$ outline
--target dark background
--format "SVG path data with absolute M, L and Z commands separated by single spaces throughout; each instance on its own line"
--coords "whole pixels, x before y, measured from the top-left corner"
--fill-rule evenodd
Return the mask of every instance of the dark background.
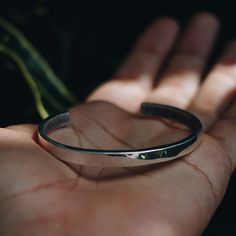
M 225 44 L 236 37 L 236 14 L 232 1 L 218 1 L 190 1 L 186 3 L 182 1 L 128 1 L 111 1 L 103 2 L 99 1 L 93 2 L 89 1 L 83 2 L 69 0 L 65 1 L 43 0 L 0 0 L 0 15 L 15 24 L 30 40 L 49 62 L 55 71 L 81 101 L 100 83 L 110 78 L 127 54 L 138 35 L 155 19 L 164 16 L 169 16 L 177 19 L 183 27 L 191 15 L 200 11 L 209 11 L 217 15 L 221 23 L 221 32 L 211 60 L 213 62 Z M 39 122 L 40 118 L 37 113 L 31 93 L 15 64 L 4 55 L 0 55 L 0 128 L 15 123 Z M 224 200 L 203 235 L 236 235 L 235 216 L 236 205 L 234 201 L 236 194 L 234 187 L 236 183 L 236 176 L 234 175 L 231 180 Z

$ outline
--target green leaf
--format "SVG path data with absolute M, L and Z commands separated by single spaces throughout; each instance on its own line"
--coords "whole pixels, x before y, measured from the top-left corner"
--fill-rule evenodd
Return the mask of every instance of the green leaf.
M 19 30 L 18 30 L 11 24 L 5 20 L 0 18 L 0 53 L 3 53 L 9 56 L 17 65 L 21 71 L 25 79 L 32 91 L 35 101 L 37 109 L 39 113 L 42 118 L 46 118 L 48 115 L 59 112 L 66 109 L 76 103 L 76 99 L 57 76 L 46 61 Z

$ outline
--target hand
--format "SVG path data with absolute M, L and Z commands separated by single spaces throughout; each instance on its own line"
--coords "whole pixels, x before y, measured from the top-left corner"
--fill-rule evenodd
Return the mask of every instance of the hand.
M 123 173 L 115 176 L 115 171 L 108 168 L 94 169 L 83 167 L 75 171 L 57 159 L 38 145 L 37 141 L 36 126 L 29 125 L 13 126 L 0 130 L 0 235 L 68 235 L 150 235 L 200 235 L 223 198 L 230 177 L 235 167 L 235 152 L 234 143 L 236 127 L 235 119 L 236 105 L 234 98 L 236 87 L 235 71 L 236 51 L 236 42 L 229 44 L 223 54 L 201 83 L 200 81 L 211 49 L 215 40 L 218 24 L 214 17 L 204 12 L 193 17 L 186 31 L 175 44 L 176 48 L 160 76 L 160 69 L 177 38 L 178 28 L 176 22 L 170 19 L 163 19 L 156 22 L 147 30 L 135 46 L 133 51 L 114 78 L 97 89 L 87 100 L 103 100 L 113 103 L 127 111 L 135 113 L 143 101 L 169 104 L 193 111 L 202 121 L 206 132 L 201 146 L 190 155 L 168 163 L 144 168 L 121 168 Z M 128 142 L 134 145 L 143 140 L 136 137 L 127 135 L 137 130 L 141 123 L 138 118 L 108 103 L 100 102 L 90 102 L 70 109 L 74 120 L 79 120 L 81 114 L 87 116 L 81 136 L 84 145 L 92 145 L 100 139 L 95 136 L 95 131 L 99 129 L 104 133 L 102 140 L 113 140 L 109 145 L 123 145 Z M 153 135 L 160 131 L 168 137 L 177 131 L 176 129 L 155 120 L 159 124 Z M 145 137 L 150 135 L 149 131 L 153 125 L 153 121 L 146 121 L 142 132 Z M 108 115 L 112 118 L 107 120 Z

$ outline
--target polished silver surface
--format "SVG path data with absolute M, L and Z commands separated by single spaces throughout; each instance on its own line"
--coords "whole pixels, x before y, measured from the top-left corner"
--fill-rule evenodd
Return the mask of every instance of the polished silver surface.
M 67 127 L 70 123 L 70 116 L 69 112 L 62 113 L 48 118 L 40 124 L 38 135 L 40 145 L 53 155 L 64 162 L 77 164 L 86 166 L 105 167 L 141 166 L 164 162 L 176 159 L 188 154 L 195 150 L 201 142 L 201 134 L 202 126 L 200 120 L 192 114 L 186 111 L 170 106 L 160 104 L 144 103 L 141 107 L 141 113 L 146 116 L 154 118 L 158 117 L 170 119 L 176 121 L 185 125 L 191 129 L 192 133 L 185 138 L 173 143 L 143 149 L 125 150 L 110 150 L 88 149 L 75 146 L 71 146 L 57 141 L 51 138 L 48 134 L 61 127 Z

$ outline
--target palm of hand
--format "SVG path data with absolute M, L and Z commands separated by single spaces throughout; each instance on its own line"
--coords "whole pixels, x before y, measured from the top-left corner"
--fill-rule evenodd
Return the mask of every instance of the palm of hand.
M 98 169 L 81 168 L 78 174 L 69 167 L 55 158 L 38 145 L 34 135 L 36 127 L 28 126 L 19 126 L 2 129 L 0 133 L 1 167 L 0 186 L 1 191 L 0 202 L 0 232 L 4 235 L 14 234 L 19 235 L 152 235 L 199 235 L 204 228 L 222 198 L 232 171 L 232 164 L 228 152 L 232 149 L 227 142 L 228 153 L 219 139 L 229 134 L 228 130 L 232 128 L 232 123 L 228 123 L 224 120 L 215 122 L 219 132 L 215 134 L 210 128 L 209 135 L 205 135 L 201 146 L 191 154 L 178 160 L 164 164 L 144 168 Z M 90 110 L 90 114 L 96 114 L 96 119 L 102 124 L 107 124 L 106 117 L 97 111 L 105 109 L 107 114 L 116 114 L 108 127 L 120 127 L 113 131 L 121 139 L 125 138 L 130 142 L 138 143 L 137 136 L 127 137 L 127 126 L 139 122 L 127 113 L 114 106 L 101 103 L 89 103 L 72 109 L 75 118 L 79 117 L 79 109 Z M 176 132 L 176 130 L 155 120 L 159 124 L 153 132 L 153 139 L 157 133 L 168 136 L 170 132 Z M 109 100 L 124 108 L 136 106 L 132 104 L 122 103 L 114 97 L 106 98 L 103 87 L 93 94 L 98 99 L 101 90 L 105 100 Z M 90 133 L 95 122 L 91 121 L 84 127 L 83 133 Z M 108 84 L 109 90 L 105 87 L 107 94 L 114 88 L 112 84 Z M 149 132 L 148 126 L 153 127 L 150 120 L 143 132 Z M 206 126 L 213 126 L 213 121 L 206 120 Z M 109 134 L 104 136 L 103 140 L 112 140 Z M 168 102 L 175 105 L 176 99 L 171 98 Z M 135 92 L 126 94 L 131 97 L 136 96 Z M 83 138 L 84 146 L 89 141 Z
M 204 169 L 211 168 L 222 164 L 224 154 L 209 137 L 205 137 L 201 147 L 191 155 L 173 162 L 156 166 L 141 168 L 125 168 L 113 170 L 109 168 L 97 169 L 81 167 L 79 176 L 70 168 L 40 147 L 29 135 L 33 133 L 30 126 L 17 127 L 17 130 L 3 130 L 2 137 L 9 143 L 7 149 L 1 151 L 4 156 L 1 179 L 5 179 L 1 199 L 1 218 L 5 222 L 3 230 L 11 228 L 11 233 L 21 232 L 22 235 L 42 235 L 42 227 L 44 235 L 78 235 L 102 235 L 106 234 L 111 235 L 142 235 L 146 232 L 150 235 L 158 233 L 169 234 L 185 234 L 197 221 L 199 225 L 199 232 L 204 227 L 205 219 L 218 203 L 218 198 L 224 193 L 218 191 L 214 178 L 225 179 L 224 172 L 229 170 L 221 169 L 209 177 L 204 173 Z M 112 105 L 100 103 L 82 105 L 83 109 L 77 106 L 72 113 L 76 119 L 80 118 L 82 110 L 86 110 L 90 114 L 96 114 L 100 124 L 105 124 L 109 127 L 120 127 L 114 130 L 115 136 L 125 136 L 124 132 L 129 133 L 127 127 L 141 121 Z M 157 121 L 158 125 L 153 130 L 153 121 L 146 121 L 145 130 L 149 130 L 148 126 L 152 127 L 152 134 L 141 132 L 148 137 L 155 136 L 176 132 L 176 128 L 171 128 Z M 83 133 L 89 133 L 99 128 L 92 119 L 84 128 Z M 105 109 L 110 114 L 115 118 L 110 120 L 111 124 L 107 123 L 106 117 L 97 112 Z M 112 145 L 118 141 L 111 138 L 109 134 L 104 134 L 101 140 L 110 140 Z M 138 142 L 136 136 L 132 135 L 128 142 Z M 202 200 L 202 198 L 212 199 L 211 203 Z M 81 138 L 85 146 L 89 140 Z M 116 124 L 119 122 L 119 126 L 111 126 Z M 174 209 L 180 209 L 177 213 Z

